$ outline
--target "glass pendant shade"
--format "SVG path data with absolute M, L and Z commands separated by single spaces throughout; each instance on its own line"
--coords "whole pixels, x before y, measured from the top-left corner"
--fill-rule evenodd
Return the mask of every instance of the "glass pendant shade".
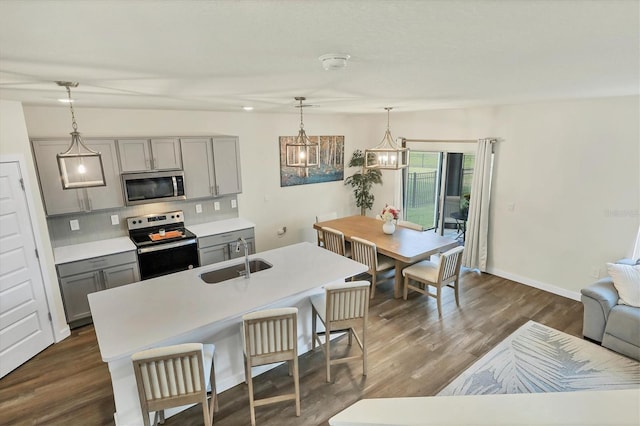
M 364 155 L 365 157 L 365 168 L 386 169 L 395 170 L 404 168 L 408 166 L 408 157 L 409 149 L 397 145 L 391 134 L 389 124 L 389 111 L 393 108 L 387 107 L 388 118 L 388 122 L 384 137 L 380 144 L 373 148 L 365 149 Z
M 84 144 L 78 131 L 73 108 L 70 87 L 77 87 L 79 83 L 65 82 L 55 82 L 60 86 L 66 87 L 68 95 L 72 119 L 73 132 L 70 133 L 72 138 L 69 148 L 64 152 L 56 155 L 63 189 L 73 189 L 102 186 L 106 186 L 103 163 L 100 152 L 93 151 Z
M 293 167 L 307 168 L 312 167 L 318 167 L 319 163 L 319 144 L 312 141 L 308 138 L 304 129 L 302 110 L 303 107 L 302 102 L 306 98 L 302 97 L 294 98 L 300 102 L 300 129 L 298 134 L 294 141 L 286 144 L 286 167 Z
M 102 186 L 106 186 L 104 171 L 101 154 L 86 147 L 82 141 L 78 132 L 75 131 L 71 133 L 72 137 L 72 142 L 70 147 L 65 153 L 57 154 L 57 158 L 63 189 L 71 189 Z

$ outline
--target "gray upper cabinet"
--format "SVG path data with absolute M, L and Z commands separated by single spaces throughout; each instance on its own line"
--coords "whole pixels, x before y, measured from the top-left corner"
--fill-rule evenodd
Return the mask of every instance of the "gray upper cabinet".
M 236 194 L 241 192 L 241 180 L 239 142 L 237 137 L 229 136 L 218 136 L 211 138 L 182 138 L 181 140 L 185 179 L 185 192 L 188 199 Z
M 182 169 L 182 162 L 180 146 L 180 140 L 176 138 L 155 138 L 153 139 L 122 139 L 118 140 L 118 146 L 120 157 L 120 164 L 122 172 L 140 172 L 156 170 L 165 170 Z
M 71 140 L 63 140 L 33 140 L 32 145 L 39 179 L 47 215 L 52 215 L 124 207 L 121 184 L 118 167 L 116 145 L 114 140 L 100 139 L 88 139 L 83 142 L 93 150 L 101 153 L 105 176 L 106 186 L 78 189 L 63 190 L 58 167 L 56 155 L 67 150 Z

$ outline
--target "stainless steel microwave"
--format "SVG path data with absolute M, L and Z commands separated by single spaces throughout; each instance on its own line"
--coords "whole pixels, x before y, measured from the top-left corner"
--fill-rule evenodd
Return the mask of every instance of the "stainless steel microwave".
M 186 199 L 184 185 L 184 175 L 182 171 L 166 171 L 164 172 L 150 172 L 122 174 L 123 191 L 125 198 L 125 204 L 129 206 L 148 203 L 181 200 Z

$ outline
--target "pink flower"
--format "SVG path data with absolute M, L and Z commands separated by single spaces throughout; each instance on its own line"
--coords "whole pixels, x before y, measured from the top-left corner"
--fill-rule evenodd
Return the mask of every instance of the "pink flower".
M 400 209 L 396 208 L 396 207 L 385 204 L 385 206 L 382 211 L 381 215 L 382 219 L 386 221 L 391 220 L 397 220 L 399 217 Z

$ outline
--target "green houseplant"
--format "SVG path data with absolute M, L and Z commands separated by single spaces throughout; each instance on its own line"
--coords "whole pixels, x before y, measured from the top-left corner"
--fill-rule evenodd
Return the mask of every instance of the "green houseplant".
M 361 171 L 356 172 L 352 176 L 345 178 L 345 185 L 349 185 L 353 188 L 356 201 L 356 206 L 361 208 L 361 215 L 365 216 L 366 210 L 370 210 L 373 206 L 374 200 L 374 196 L 371 191 L 373 184 L 382 184 L 382 174 L 380 170 L 376 169 L 364 169 L 364 155 L 362 151 L 358 149 L 355 150 L 347 167 L 359 167 Z

